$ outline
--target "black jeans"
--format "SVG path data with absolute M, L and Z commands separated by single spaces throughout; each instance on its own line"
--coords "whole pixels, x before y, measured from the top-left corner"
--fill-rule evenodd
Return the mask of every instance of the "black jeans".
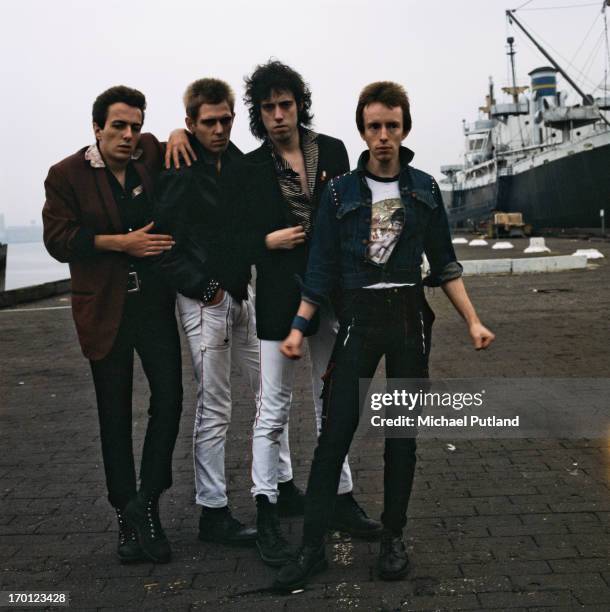
M 142 455 L 140 471 L 141 488 L 156 494 L 170 487 L 172 482 L 172 456 L 178 432 L 182 405 L 181 361 L 180 343 L 172 301 L 143 287 L 141 293 L 127 294 L 123 315 L 114 345 L 109 354 L 102 359 L 90 362 L 96 392 L 102 449 L 109 501 L 114 507 L 123 508 L 136 491 L 136 480 L 132 439 L 132 400 L 134 349 L 139 356 L 150 387 L 149 417 Z
M 361 289 L 344 293 L 340 321 L 341 325 L 325 383 L 322 431 L 314 455 L 307 488 L 304 524 L 304 543 L 316 546 L 321 543 L 331 518 L 341 467 L 358 425 L 360 413 L 359 378 L 372 378 L 382 356 L 386 357 L 386 377 L 391 378 L 427 378 L 431 327 L 434 316 L 425 300 L 421 286 L 377 290 Z M 416 463 L 416 442 L 414 438 L 386 438 L 384 456 L 384 510 L 381 518 L 384 527 L 398 532 L 406 523 L 406 515 Z

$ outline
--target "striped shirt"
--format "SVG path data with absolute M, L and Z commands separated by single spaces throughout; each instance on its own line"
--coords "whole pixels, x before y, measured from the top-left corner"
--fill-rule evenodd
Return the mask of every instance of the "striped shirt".
M 309 195 L 304 192 L 299 175 L 282 156 L 275 149 L 269 139 L 267 142 L 270 148 L 281 192 L 289 207 L 290 218 L 294 225 L 302 225 L 307 237 L 310 237 L 313 225 L 313 196 L 316 180 L 319 150 L 317 140 L 319 135 L 311 129 L 300 128 L 300 142 L 303 155 Z

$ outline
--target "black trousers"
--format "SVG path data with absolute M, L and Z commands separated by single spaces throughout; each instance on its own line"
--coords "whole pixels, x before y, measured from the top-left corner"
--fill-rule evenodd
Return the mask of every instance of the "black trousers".
M 182 405 L 181 360 L 180 344 L 172 300 L 144 287 L 141 293 L 127 294 L 123 316 L 115 342 L 109 354 L 102 359 L 90 362 L 97 400 L 102 450 L 109 501 L 114 507 L 123 508 L 136 491 L 136 479 L 132 437 L 132 401 L 134 350 L 140 358 L 150 389 L 150 398 L 147 427 L 141 461 L 140 473 L 141 487 L 152 493 L 158 493 L 170 487 L 172 482 L 172 456 L 178 432 Z
M 345 293 L 340 316 L 340 329 L 325 381 L 322 431 L 314 455 L 307 488 L 304 524 L 304 543 L 316 546 L 322 542 L 330 521 L 342 465 L 358 425 L 360 413 L 359 379 L 372 378 L 382 356 L 386 357 L 386 377 L 391 378 L 427 378 L 431 327 L 434 316 L 426 302 L 421 286 L 378 290 L 362 289 Z M 393 531 L 400 531 L 406 523 L 406 513 L 413 482 L 416 460 L 416 442 L 414 438 L 386 438 L 384 454 L 384 509 L 381 519 L 384 526 Z

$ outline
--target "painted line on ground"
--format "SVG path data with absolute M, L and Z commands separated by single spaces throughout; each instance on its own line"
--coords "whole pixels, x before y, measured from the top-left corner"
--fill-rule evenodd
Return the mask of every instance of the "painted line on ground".
M 52 310 L 71 309 L 71 306 L 58 306 L 54 307 L 46 307 L 32 308 L 10 309 L 0 309 L 0 313 L 17 313 L 28 312 L 47 311 Z

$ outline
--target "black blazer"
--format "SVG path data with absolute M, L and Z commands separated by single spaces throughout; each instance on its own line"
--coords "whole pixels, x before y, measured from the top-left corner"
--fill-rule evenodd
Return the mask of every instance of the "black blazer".
M 227 200 L 226 205 L 233 209 L 237 247 L 243 260 L 256 265 L 256 313 L 258 338 L 266 340 L 283 340 L 289 333 L 292 321 L 298 309 L 301 296 L 296 276 L 302 276 L 306 268 L 309 247 L 308 243 L 289 250 L 267 250 L 264 240 L 267 234 L 293 225 L 289 217 L 288 205 L 281 192 L 269 147 L 265 144 L 235 162 L 225 176 L 224 193 Z M 318 138 L 319 155 L 314 191 L 312 195 L 315 211 L 327 180 L 349 171 L 349 160 L 345 146 L 342 141 L 319 133 Z M 317 318 L 310 326 L 308 334 L 314 333 L 317 328 Z

